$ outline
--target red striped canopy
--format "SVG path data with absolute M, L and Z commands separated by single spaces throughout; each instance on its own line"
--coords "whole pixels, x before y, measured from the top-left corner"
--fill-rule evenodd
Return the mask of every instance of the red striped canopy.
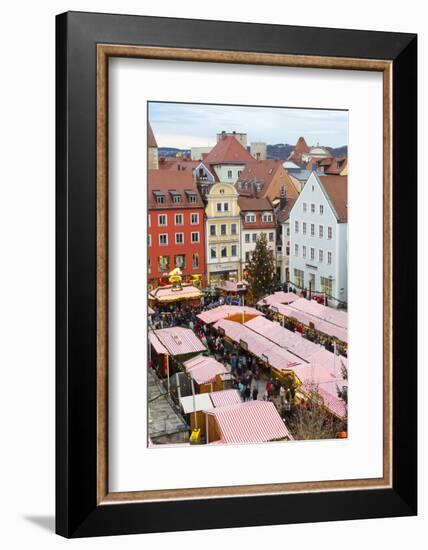
M 258 443 L 284 439 L 293 439 L 272 402 L 266 401 L 249 401 L 247 402 L 226 407 L 215 408 L 206 412 L 215 418 L 222 442 L 228 444 Z

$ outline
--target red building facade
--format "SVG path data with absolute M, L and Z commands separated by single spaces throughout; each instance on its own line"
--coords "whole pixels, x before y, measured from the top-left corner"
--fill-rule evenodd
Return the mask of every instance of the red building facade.
M 148 278 L 150 286 L 157 286 L 168 280 L 164 276 L 178 266 L 182 271 L 184 281 L 194 282 L 203 281 L 205 277 L 205 238 L 204 205 L 197 188 L 191 171 L 167 170 L 148 170 Z

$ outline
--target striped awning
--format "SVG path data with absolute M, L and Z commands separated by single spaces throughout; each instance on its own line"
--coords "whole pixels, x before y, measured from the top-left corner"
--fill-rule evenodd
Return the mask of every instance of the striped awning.
M 237 389 L 227 389 L 229 390 L 224 390 L 213 392 L 209 394 L 214 407 L 221 407 L 235 405 L 241 403 L 242 401 L 240 393 Z
M 286 439 L 292 439 L 291 435 L 271 401 L 250 401 L 226 407 L 214 408 L 206 413 L 214 417 L 223 443 L 230 444 L 258 443 Z
M 191 329 L 180 327 L 169 327 L 171 328 L 160 329 L 153 331 L 154 337 L 156 337 L 171 356 L 186 355 L 184 354 L 203 352 L 206 348 Z
M 205 311 L 197 315 L 200 320 L 206 324 L 210 324 L 229 317 L 235 315 L 242 314 L 248 316 L 248 315 L 257 316 L 264 316 L 264 314 L 256 309 L 251 307 L 239 306 L 227 305 L 223 305 L 213 309 Z
M 224 374 L 228 371 L 225 366 L 212 357 L 206 357 L 200 355 L 189 360 L 183 363 L 185 370 L 190 374 L 197 384 L 205 384 L 213 382 L 218 374 Z
M 166 349 L 155 335 L 153 332 L 149 332 L 149 340 L 151 344 L 155 350 L 158 354 L 166 354 L 168 353 L 167 349 Z

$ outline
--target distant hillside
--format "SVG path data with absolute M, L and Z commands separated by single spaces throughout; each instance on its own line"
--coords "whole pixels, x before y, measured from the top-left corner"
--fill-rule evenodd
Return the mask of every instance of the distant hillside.
M 327 147 L 327 148 L 334 157 L 347 156 L 348 150 L 347 146 L 346 145 L 339 147 L 335 148 Z
M 267 145 L 267 158 L 277 160 L 284 160 L 288 158 L 294 147 L 294 145 L 284 144 L 276 144 L 274 145 Z
M 294 147 L 294 145 L 286 144 L 276 144 L 274 145 L 267 145 L 267 158 L 277 160 L 284 160 L 288 158 Z M 158 150 L 159 156 L 175 156 L 179 153 L 190 155 L 190 149 L 183 149 L 168 147 L 160 147 Z M 333 156 L 347 156 L 347 146 L 345 145 L 337 148 L 325 147 L 330 151 Z
M 159 147 L 158 150 L 158 155 L 161 156 L 170 157 L 174 157 L 179 153 L 185 153 L 189 155 L 190 155 L 190 149 L 181 149 L 169 147 Z

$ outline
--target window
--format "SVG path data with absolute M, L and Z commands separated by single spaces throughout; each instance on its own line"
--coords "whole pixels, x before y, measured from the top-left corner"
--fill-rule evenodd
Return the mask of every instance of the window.
M 152 226 L 151 225 L 151 216 L 149 213 L 148 218 L 148 227 Z
M 329 251 L 327 254 L 327 262 L 328 264 L 332 264 L 332 252 Z
M 228 170 L 227 175 L 227 176 L 230 180 L 232 177 L 232 170 Z
M 246 222 L 249 223 L 255 223 L 256 219 L 254 214 L 247 214 L 246 217 Z
M 232 257 L 236 257 L 237 255 L 237 246 L 236 244 L 232 244 L 231 247 L 231 255 Z
M 221 235 L 225 236 L 227 232 L 227 228 L 226 224 L 222 224 L 221 227 Z
M 176 255 L 174 259 L 175 263 L 175 267 L 184 268 L 185 266 L 185 255 Z
M 216 236 L 216 225 L 210 225 L 210 236 Z
M 245 243 L 250 243 L 250 235 L 251 234 L 247 233 L 245 235 Z
M 148 246 L 150 247 L 152 243 L 151 239 L 151 235 L 148 235 Z
M 321 249 L 319 249 L 318 254 L 318 259 L 321 264 L 323 261 L 323 250 Z
M 214 247 L 210 247 L 210 258 L 213 259 L 217 258 L 217 249 L 214 245 Z
M 220 251 L 221 252 L 221 256 L 222 258 L 226 258 L 227 256 L 227 247 L 226 245 L 222 245 Z
M 313 224 L 311 224 L 311 230 L 310 228 L 311 234 L 311 236 L 314 236 L 315 234 L 315 225 Z
M 225 191 L 224 188 L 221 188 L 220 190 L 220 194 L 223 194 L 223 196 Z
M 196 203 L 196 195 L 190 194 L 192 195 L 188 195 L 188 199 L 189 203 Z
M 148 272 L 150 275 L 151 271 L 151 258 L 152 257 L 148 256 Z
M 183 225 L 183 214 L 175 214 L 175 225 Z
M 221 212 L 222 210 L 222 203 L 217 203 L 217 212 Z
M 160 195 L 156 197 L 156 200 L 157 204 L 164 204 L 165 202 L 165 197 L 161 195 Z
M 286 246 L 286 256 L 289 256 L 290 254 L 290 247 L 288 246 Z
M 199 224 L 199 214 L 197 213 L 192 213 L 191 216 L 191 223 L 192 225 L 196 225 Z
M 239 178 L 241 176 L 242 172 L 242 170 L 238 170 L 237 173 Z
M 315 204 L 313 203 L 311 203 L 311 213 L 314 214 L 315 212 Z
M 246 252 L 245 255 L 245 262 L 249 262 L 250 260 L 250 252 Z
M 199 257 L 198 253 L 194 253 L 192 256 L 192 268 L 199 268 Z
M 227 212 L 229 211 L 229 203 L 224 203 L 224 211 Z
M 295 233 L 298 233 L 299 231 L 299 223 L 296 219 L 295 224 Z
M 328 232 L 327 236 L 330 241 L 332 238 L 332 228 L 330 225 L 328 228 Z
M 311 189 L 312 191 L 313 193 L 315 189 L 314 185 L 313 184 Z
M 324 211 L 324 207 L 321 203 L 319 206 L 319 214 L 322 215 L 323 215 Z
M 192 232 L 191 235 L 191 242 L 194 243 L 199 243 L 199 232 Z
M 182 233 L 175 233 L 175 243 L 178 244 L 184 244 L 184 234 Z
M 303 212 L 306 213 L 307 211 L 307 203 L 305 202 L 303 202 Z
M 303 288 L 304 280 L 304 273 L 303 271 L 298 269 L 294 269 L 294 281 L 297 286 L 301 288 Z
M 266 213 L 264 214 L 262 219 L 264 223 L 269 223 L 273 221 L 273 219 L 272 214 Z
M 180 203 L 181 203 L 181 196 L 179 195 L 174 194 L 173 197 L 173 203 L 177 204 Z
M 306 254 L 307 248 L 304 244 L 302 247 L 302 257 L 305 258 L 306 258 Z
M 275 233 L 271 232 L 269 234 L 269 242 L 273 242 L 274 240 L 274 234 Z
M 158 225 L 161 226 L 166 226 L 167 224 L 167 215 L 163 214 L 164 215 L 158 215 Z
M 286 230 L 286 235 L 289 236 L 290 236 L 290 228 L 288 224 Z
M 159 237 L 159 245 L 163 245 L 163 246 L 168 244 L 168 235 L 166 234 L 160 234 Z
M 332 280 L 326 277 L 321 276 L 320 279 L 320 288 L 321 292 L 327 294 L 325 295 L 331 296 L 332 294 Z
M 307 233 L 307 224 L 308 223 L 304 222 L 302 224 L 302 229 L 303 235 L 306 235 Z
M 315 259 L 315 249 L 311 247 L 310 250 L 310 259 L 313 260 Z
M 254 244 L 257 240 L 257 235 L 256 233 L 252 233 L 252 241 Z
M 319 225 L 319 238 L 323 238 L 323 226 L 321 225 Z
M 159 256 L 158 261 L 159 271 L 163 272 L 169 270 L 169 256 Z
M 233 223 L 232 225 L 231 223 L 231 233 L 232 235 L 236 235 L 237 233 L 237 224 Z
M 299 247 L 298 244 L 295 244 L 294 247 L 294 255 L 297 256 L 298 256 L 299 251 Z

